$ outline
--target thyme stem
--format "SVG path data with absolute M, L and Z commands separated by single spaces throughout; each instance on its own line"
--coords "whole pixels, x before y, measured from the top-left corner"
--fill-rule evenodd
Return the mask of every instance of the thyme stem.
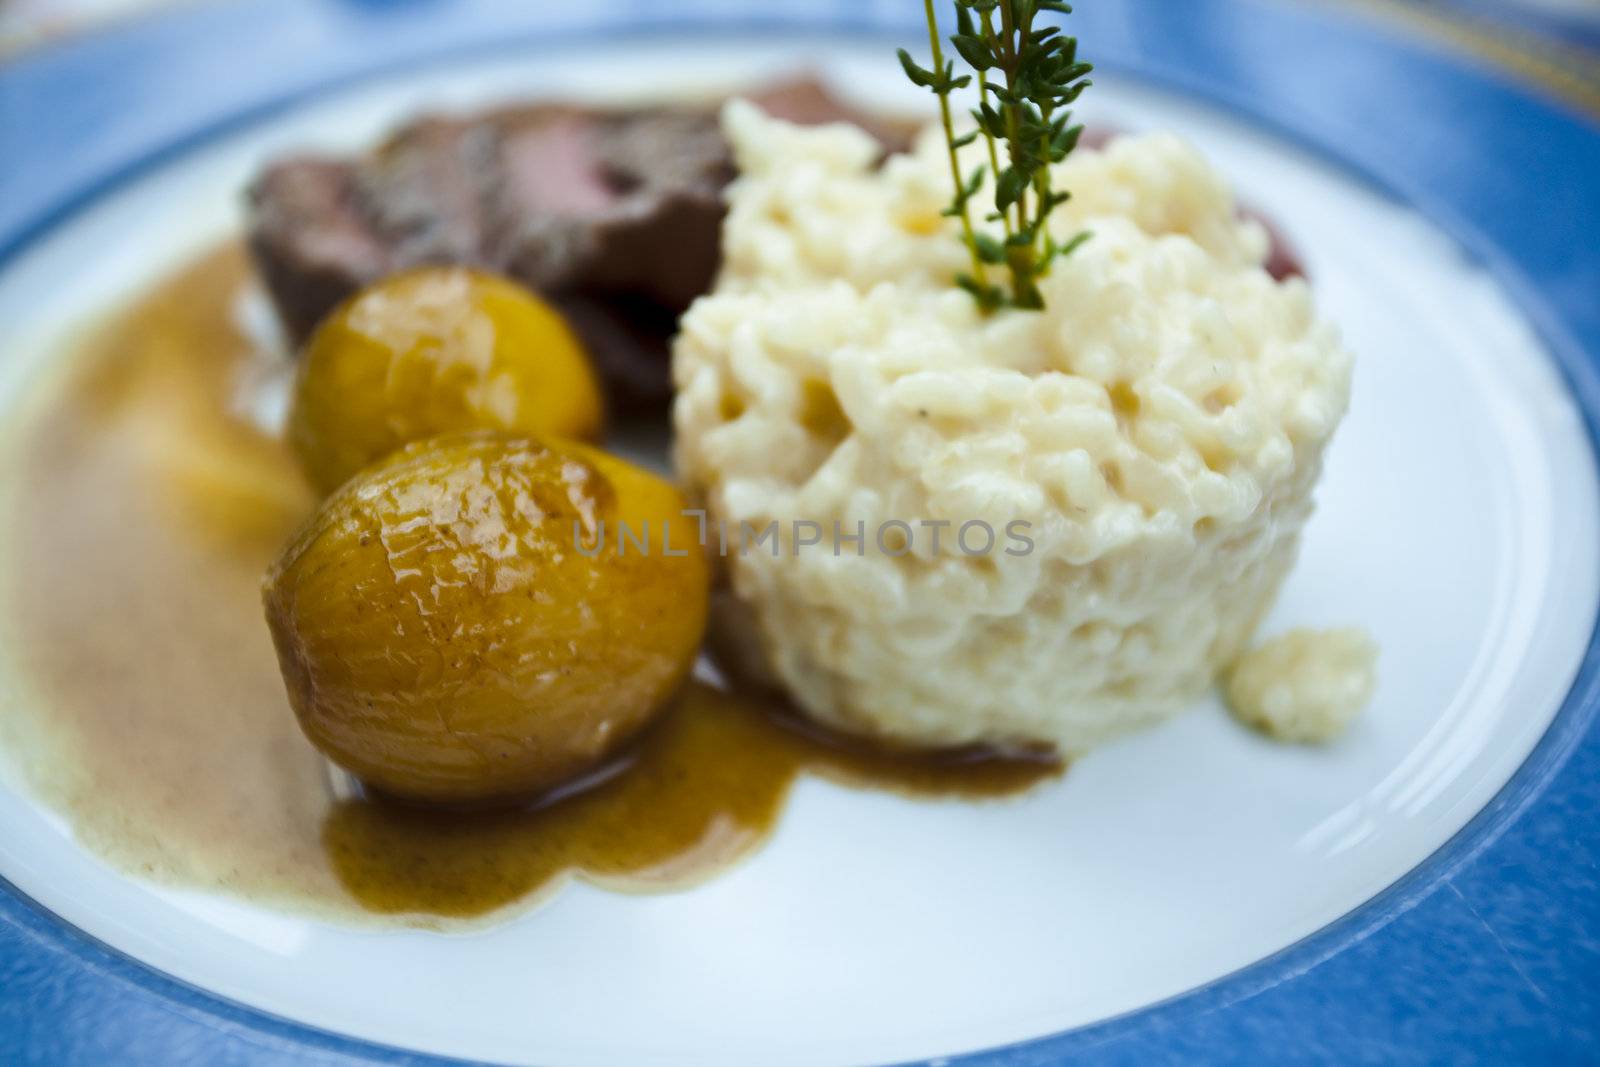
M 1034 20 L 1038 11 L 1071 14 L 1067 0 L 953 0 L 958 31 L 947 40 L 977 76 L 978 107 L 972 111 L 979 130 L 956 136 L 949 95 L 973 83 L 971 75 L 955 75 L 955 63 L 946 61 L 932 0 L 923 0 L 935 69 L 923 69 L 902 48 L 898 56 L 910 81 L 938 95 L 954 191 L 944 215 L 959 218 L 973 271 L 956 275 L 955 282 L 971 294 L 985 313 L 1003 306 L 1035 309 L 1044 306 L 1039 284 L 1055 258 L 1072 253 L 1089 236 L 1085 232 L 1058 244 L 1045 225 L 1051 211 L 1070 197 L 1068 192 L 1053 189 L 1051 167 L 1065 159 L 1076 146 L 1083 127 L 1071 125 L 1070 105 L 1090 83 L 1084 78 L 1093 67 L 1077 60 L 1077 41 L 1051 25 L 1035 31 Z M 981 189 L 986 169 L 992 174 L 994 211 L 986 220 L 999 223 L 1005 234 L 1004 242 L 974 227 L 968 203 Z M 985 137 L 987 168 L 981 164 L 963 180 L 958 150 L 981 136 Z M 1010 290 L 991 283 L 985 266 L 1004 266 Z
M 1044 215 L 1048 212 L 1051 194 L 1051 178 L 1049 166 L 1041 166 L 1034 172 L 1034 183 L 1041 223 Z M 1042 103 L 1039 107 L 1041 120 L 1040 151 L 1042 158 L 1048 159 L 1050 151 L 1050 123 L 1053 107 L 1050 103 Z M 1036 242 L 1036 254 L 1041 257 L 1045 256 L 1048 238 L 1046 229 L 1042 224 L 1037 227 Z
M 1007 143 L 1011 166 L 1020 171 L 1026 166 L 1026 146 L 1021 131 L 1021 111 L 1019 77 L 1021 50 L 1018 42 L 1027 43 L 1031 29 L 1031 6 L 1019 21 L 1011 3 L 1001 3 L 1001 69 L 1005 77 L 1007 99 L 1003 102 L 1007 128 Z M 1006 247 L 1006 256 L 1012 283 L 1012 304 L 1024 308 L 1041 308 L 1043 304 L 1034 279 L 1037 273 L 1034 241 L 1031 235 L 1026 183 L 1016 196 L 1016 233 L 1023 241 L 1009 240 Z M 1042 217 L 1045 201 L 1036 195 L 1034 207 L 1040 224 L 1034 228 L 1042 231 Z M 1034 170 L 1035 184 L 1039 170 Z
M 947 146 L 952 180 L 958 192 L 964 188 L 957 150 L 957 143 L 949 101 L 948 77 L 945 83 L 936 89 Z M 973 276 L 977 284 L 986 288 L 988 284 L 985 266 L 979 252 L 966 196 L 959 199 L 959 215 L 965 243 L 971 260 Z M 942 73 L 946 70 L 934 7 L 933 0 L 924 0 L 925 13 L 929 34 L 934 70 Z
M 986 144 L 992 173 L 997 176 L 1001 173 L 995 138 L 992 132 L 985 126 L 982 131 Z M 992 43 L 995 39 L 991 9 L 985 8 L 980 13 L 980 25 L 984 39 Z M 985 69 L 978 72 L 980 101 L 986 101 L 990 93 L 990 86 Z M 1010 217 L 1002 214 L 1002 220 L 1007 239 L 1011 238 L 1014 232 Z

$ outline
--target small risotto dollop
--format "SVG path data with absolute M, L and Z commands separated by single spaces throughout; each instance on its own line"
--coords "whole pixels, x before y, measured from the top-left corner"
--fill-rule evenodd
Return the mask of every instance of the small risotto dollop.
M 1278 740 L 1314 744 L 1326 743 L 1340 737 L 1369 701 L 1375 688 L 1378 645 L 1360 628 L 1342 628 L 1323 631 L 1295 629 L 1246 652 L 1232 668 L 1226 688 L 1227 700 L 1235 716 L 1242 722 Z
M 704 538 L 723 558 L 728 591 L 717 614 L 717 638 L 747 673 L 782 685 L 804 711 L 826 725 L 905 745 L 1049 748 L 1067 756 L 1181 710 L 1241 653 L 1293 562 L 1327 443 L 1347 407 L 1352 361 L 1298 279 L 1277 284 L 1262 267 L 1269 241 L 1259 224 L 1239 218 L 1229 187 L 1195 150 L 1172 134 L 1120 138 L 1100 152 L 1079 150 L 1054 175 L 1073 198 L 1049 217 L 1056 239 L 1093 234 L 1041 282 L 1046 310 L 982 314 L 951 277 L 970 267 L 953 222 L 940 215 L 951 190 L 942 137 L 931 130 L 910 154 L 879 163 L 879 145 L 851 126 L 798 128 L 736 102 L 723 115 L 741 175 L 730 189 L 720 281 L 686 313 L 674 351 L 676 463 L 691 496 L 705 508 Z M 981 141 L 963 166 L 980 162 Z

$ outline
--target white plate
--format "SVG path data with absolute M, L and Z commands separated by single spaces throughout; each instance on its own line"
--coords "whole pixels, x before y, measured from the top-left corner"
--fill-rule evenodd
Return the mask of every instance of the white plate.
M 1479 810 L 1527 756 L 1567 691 L 1597 610 L 1596 475 L 1579 415 L 1529 328 L 1489 278 L 1415 216 L 1338 170 L 1211 112 L 1104 79 L 1086 101 L 1091 118 L 1142 128 L 1174 127 L 1198 142 L 1251 200 L 1281 221 L 1306 257 L 1322 311 L 1342 326 L 1358 361 L 1352 411 L 1334 444 L 1302 560 L 1265 632 L 1296 625 L 1366 624 L 1383 646 L 1378 694 L 1366 717 L 1342 743 L 1319 751 L 1274 745 L 1236 727 L 1215 703 L 1083 759 L 1058 783 L 1002 804 L 923 803 L 802 781 L 771 844 L 727 875 L 680 895 L 621 896 L 578 885 L 531 914 L 479 934 L 364 933 L 130 880 L 77 847 L 61 820 L 17 792 L 0 790 L 0 874 L 51 910 L 132 956 L 211 991 L 314 1026 L 421 1050 L 499 1060 L 554 1062 L 806 1063 L 914 1058 L 1022 1040 L 1138 1008 L 1238 969 L 1337 919 L 1414 867 Z M 0 274 L 0 399 L 12 406 L 52 363 L 72 326 L 238 226 L 239 189 L 260 161 L 292 146 L 358 146 L 413 109 L 524 93 L 653 90 L 691 70 L 713 85 L 812 58 L 872 97 L 917 107 L 880 47 L 726 41 L 713 46 L 616 45 L 607 55 L 442 66 L 354 91 L 215 143 L 132 184 L 35 245 Z

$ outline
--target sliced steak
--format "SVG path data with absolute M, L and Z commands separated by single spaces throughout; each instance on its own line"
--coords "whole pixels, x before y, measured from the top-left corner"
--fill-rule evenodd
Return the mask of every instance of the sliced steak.
M 490 199 L 499 172 L 499 131 L 494 124 L 451 118 L 424 118 L 409 125 L 357 165 L 356 188 L 359 206 L 396 264 L 479 262 L 497 220 L 492 217 Z
M 391 270 L 392 252 L 361 209 L 356 192 L 358 168 L 351 162 L 300 157 L 268 167 L 248 191 L 251 211 L 249 241 L 255 264 L 291 338 L 302 341 L 329 310 L 360 285 Z
M 485 246 L 489 260 L 537 289 L 556 295 L 577 291 L 588 297 L 616 293 L 645 298 L 679 311 L 711 286 L 718 264 L 718 232 L 724 211 L 721 194 L 733 171 L 727 146 L 710 111 L 648 111 L 551 122 L 536 110 L 502 122 L 493 209 L 501 232 Z
M 562 309 L 597 361 L 615 411 L 658 409 L 670 396 L 668 345 L 678 314 L 711 285 L 718 266 L 723 187 L 733 178 L 733 163 L 713 107 L 605 110 L 555 104 L 502 108 L 461 117 L 426 117 L 407 124 L 371 153 L 352 159 L 296 157 L 266 167 L 248 190 L 250 246 L 263 280 L 291 337 L 300 343 L 329 311 L 359 287 L 397 270 L 428 263 L 459 263 L 509 274 L 542 293 Z M 890 149 L 905 147 L 912 129 L 867 117 L 840 103 L 812 78 L 770 86 L 752 98 L 776 114 L 801 122 L 852 121 L 869 125 Z

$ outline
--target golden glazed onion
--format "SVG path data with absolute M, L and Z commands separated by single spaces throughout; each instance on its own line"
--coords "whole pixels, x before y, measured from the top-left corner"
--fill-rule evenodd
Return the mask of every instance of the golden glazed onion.
M 367 287 L 331 314 L 319 327 L 303 353 L 289 421 L 289 439 L 311 481 L 322 492 L 330 492 L 357 471 L 405 443 L 455 430 L 486 429 L 584 439 L 596 437 L 602 424 L 602 397 L 587 355 L 560 315 L 520 286 L 496 276 L 456 267 L 425 267 L 398 274 Z
M 484 434 L 461 434 L 408 445 L 344 485 L 324 503 L 264 578 L 265 609 L 292 705 L 312 743 L 337 763 L 383 793 L 427 802 L 470 803 L 540 793 L 592 769 L 648 723 L 670 698 L 693 665 L 707 616 L 708 566 L 677 489 L 653 475 L 585 446 Z M 618 522 L 649 533 L 648 553 L 617 539 Z

